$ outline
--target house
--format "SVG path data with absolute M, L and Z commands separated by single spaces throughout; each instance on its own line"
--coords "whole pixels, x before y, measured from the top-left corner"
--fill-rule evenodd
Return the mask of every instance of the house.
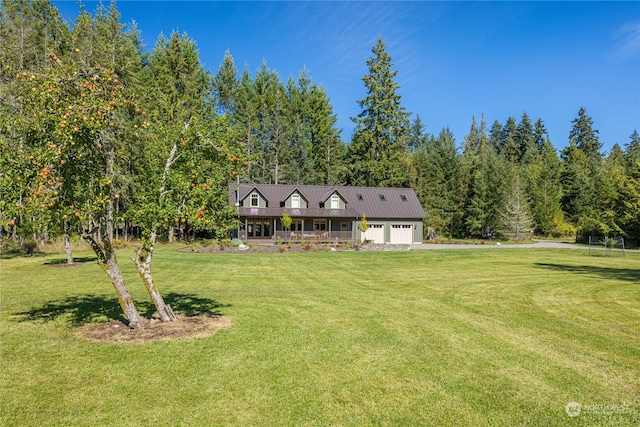
M 268 239 L 286 241 L 361 241 L 368 240 L 374 243 L 409 244 L 422 242 L 424 211 L 413 189 L 409 188 L 391 188 L 257 184 L 230 183 L 228 187 L 229 204 L 237 207 L 239 226 L 233 236 L 242 239 Z M 285 209 L 292 222 L 291 226 L 285 229 L 281 221 Z M 359 230 L 363 215 L 369 228 L 364 234 Z

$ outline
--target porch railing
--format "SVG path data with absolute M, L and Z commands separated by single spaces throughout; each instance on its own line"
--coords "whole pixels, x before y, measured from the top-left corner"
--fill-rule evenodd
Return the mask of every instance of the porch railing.
M 333 242 L 336 241 L 349 241 L 354 239 L 351 231 L 276 231 L 274 238 L 278 240 L 294 242 L 311 241 Z

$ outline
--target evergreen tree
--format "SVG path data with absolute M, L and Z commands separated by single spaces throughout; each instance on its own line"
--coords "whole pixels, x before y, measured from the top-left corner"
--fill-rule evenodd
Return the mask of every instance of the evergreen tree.
M 580 216 L 590 213 L 594 204 L 593 197 L 593 176 L 591 168 L 589 166 L 589 159 L 585 153 L 577 147 L 575 141 L 570 141 L 569 146 L 564 148 L 561 152 L 561 157 L 563 164 L 563 170 L 561 178 L 563 190 L 562 208 L 567 214 L 569 220 L 574 224 L 578 224 Z
M 572 127 L 570 131 L 569 138 L 570 143 L 573 142 L 577 148 L 586 154 L 586 155 L 594 165 L 599 166 L 599 163 L 602 159 L 602 154 L 601 152 L 602 144 L 599 140 L 598 135 L 599 131 L 593 128 L 593 121 L 591 117 L 587 115 L 585 107 L 581 107 L 576 118 L 572 122 Z
M 637 130 L 634 129 L 633 133 L 629 136 L 630 140 L 625 146 L 625 157 L 627 162 L 629 166 L 633 166 L 637 160 L 640 160 L 640 135 Z
M 597 205 L 594 211 L 593 219 L 596 227 L 603 235 L 611 237 L 618 236 L 624 233 L 621 226 L 625 208 L 623 197 L 627 177 L 624 154 L 618 144 L 615 144 L 611 152 L 604 161 L 602 165 L 597 171 L 594 181 L 595 198 Z
M 502 233 L 511 240 L 526 240 L 530 235 L 533 221 L 530 213 L 529 204 L 525 190 L 517 170 L 512 170 L 511 174 L 514 178 L 511 182 L 506 193 L 507 197 L 504 209 L 501 213 L 501 217 Z
M 408 146 L 411 152 L 415 151 L 419 147 L 425 144 L 429 138 L 429 134 L 425 131 L 425 127 L 421 119 L 420 115 L 417 115 L 411 124 L 409 135 L 409 141 Z
M 426 212 L 425 226 L 433 228 L 445 234 L 452 236 L 459 235 L 461 215 L 462 194 L 460 190 L 460 156 L 455 145 L 455 140 L 449 128 L 442 130 L 437 138 L 429 137 L 417 146 L 412 156 L 412 161 L 417 175 L 414 184 L 414 188 Z
M 373 55 L 367 62 L 369 73 L 363 79 L 368 95 L 357 103 L 363 111 L 354 119 L 356 125 L 350 146 L 348 148 L 348 163 L 350 167 L 347 178 L 349 185 L 382 186 L 400 187 L 409 185 L 410 178 L 407 172 L 407 157 L 409 126 L 409 115 L 401 105 L 401 97 L 397 92 L 399 86 L 394 79 L 397 73 L 391 69 L 392 63 L 383 40 L 379 38 L 377 44 L 372 48 Z
M 214 96 L 215 102 L 219 112 L 225 114 L 229 114 L 233 113 L 237 101 L 236 100 L 238 87 L 237 76 L 237 71 L 234 60 L 229 50 L 226 49 L 223 60 L 213 80 Z
M 518 163 L 521 155 L 518 128 L 515 117 L 509 117 L 506 123 L 502 129 L 500 148 L 497 152 L 500 154 L 511 163 Z
M 561 181 L 562 165 L 555 149 L 547 137 L 542 146 L 540 152 L 531 153 L 527 157 L 526 163 L 522 166 L 525 179 L 526 190 L 530 198 L 533 223 L 537 234 L 541 235 L 560 234 L 562 230 L 562 222 L 563 216 L 561 208 L 562 190 Z
M 484 116 L 478 126 L 473 118 L 469 134 L 465 138 L 465 150 L 462 155 L 462 177 L 466 182 L 460 187 L 467 188 L 466 206 L 464 206 L 466 235 L 476 237 L 483 237 L 487 230 L 495 230 L 500 224 L 500 213 L 505 205 L 506 191 L 510 180 L 509 171 L 504 160 L 489 143 Z
M 253 89 L 253 82 L 247 67 L 245 66 L 238 83 L 238 90 L 237 94 L 236 107 L 233 113 L 233 119 L 235 123 L 238 123 L 242 130 L 240 138 L 240 141 L 244 148 L 244 156 L 246 159 L 246 167 L 244 171 L 240 173 L 240 177 L 245 179 L 249 182 L 257 182 L 257 166 L 260 156 L 260 150 L 257 149 L 257 144 L 254 130 L 258 124 L 258 120 L 256 96 Z
M 495 120 L 492 126 L 489 131 L 489 141 L 492 147 L 499 153 L 501 152 L 502 142 L 502 131 L 503 127 L 498 120 Z
M 534 150 L 537 150 L 534 129 L 528 114 L 524 112 L 521 118 L 521 120 L 517 127 L 516 134 L 516 138 L 519 149 L 518 152 L 518 162 L 521 162 L 527 153 Z
M 534 124 L 533 135 L 533 140 L 534 144 L 538 151 L 538 152 L 542 151 L 542 148 L 548 138 L 548 133 L 543 121 L 540 117 Z

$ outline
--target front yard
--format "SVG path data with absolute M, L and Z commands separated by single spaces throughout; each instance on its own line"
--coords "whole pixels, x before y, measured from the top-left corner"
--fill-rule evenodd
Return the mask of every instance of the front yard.
M 119 318 L 119 307 L 107 278 L 86 253 L 75 254 L 85 262 L 70 268 L 51 267 L 61 256 L 1 259 L 0 366 L 0 424 L 8 426 L 41 425 L 354 425 L 582 425 L 623 426 L 640 424 L 640 254 L 630 252 L 626 258 L 589 257 L 583 250 L 514 249 L 465 251 L 321 252 L 227 255 L 181 253 L 172 248 L 159 248 L 153 266 L 159 288 L 176 311 L 185 314 L 217 313 L 228 317 L 232 325 L 210 336 L 141 343 L 97 342 L 77 337 L 78 329 Z M 152 313 L 151 305 L 130 261 L 131 250 L 118 253 L 128 284 L 142 315 Z

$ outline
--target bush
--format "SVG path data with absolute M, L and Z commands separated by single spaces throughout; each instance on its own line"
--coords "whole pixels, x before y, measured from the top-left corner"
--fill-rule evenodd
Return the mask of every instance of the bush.
M 26 239 L 23 244 L 22 247 L 22 252 L 25 256 L 29 256 L 33 254 L 33 253 L 37 251 L 38 246 L 36 241 L 32 239 Z
M 2 244 L 0 247 L 0 254 L 16 254 L 21 252 L 20 249 L 18 242 L 12 239 L 4 239 Z

